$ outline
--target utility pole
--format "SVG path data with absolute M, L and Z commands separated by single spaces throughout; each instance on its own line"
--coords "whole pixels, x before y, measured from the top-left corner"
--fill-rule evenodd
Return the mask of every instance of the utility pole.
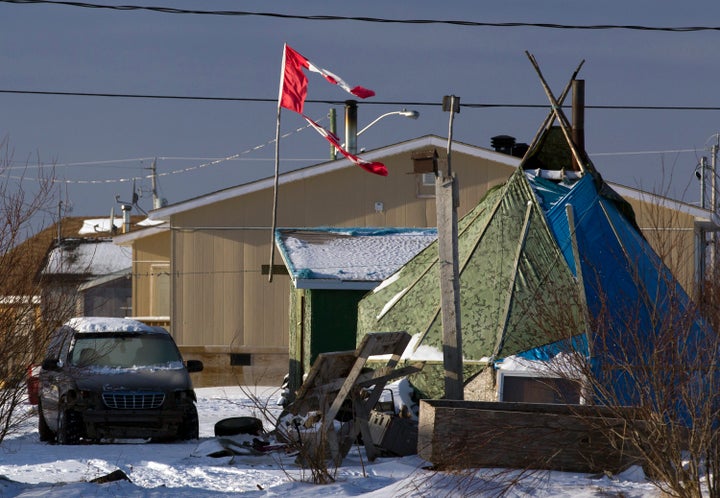
M 161 207 L 160 202 L 157 191 L 157 178 L 156 163 L 157 159 L 155 158 L 153 161 L 151 168 L 151 179 L 152 191 L 153 209 L 157 209 Z
M 62 210 L 63 204 L 62 200 L 59 200 L 58 205 L 58 212 L 57 233 L 57 240 L 59 244 L 62 239 Z
M 459 97 L 452 95 L 443 97 L 443 111 L 450 112 L 447 152 L 447 171 L 437 173 L 435 187 L 436 199 L 440 282 L 444 369 L 445 373 L 445 399 L 462 400 L 464 396 L 462 341 L 460 312 L 460 291 L 459 282 L 457 208 L 459 204 L 458 183 L 451 166 L 451 150 L 454 114 L 460 111 Z

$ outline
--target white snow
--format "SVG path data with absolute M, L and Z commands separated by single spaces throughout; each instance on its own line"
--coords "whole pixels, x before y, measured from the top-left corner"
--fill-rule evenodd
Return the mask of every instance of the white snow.
M 46 274 L 81 274 L 104 275 L 130 268 L 132 263 L 132 253 L 131 248 L 116 245 L 110 240 L 93 240 L 83 239 L 76 244 L 66 243 L 51 250 L 48 256 L 48 261 L 41 273 Z
M 283 235 L 283 249 L 290 260 L 291 268 L 297 275 L 310 275 L 314 278 L 322 278 L 349 281 L 383 281 L 437 238 L 436 230 L 432 229 L 406 229 L 335 228 L 324 230 L 316 229 L 314 233 L 324 233 L 329 236 L 319 241 L 309 241 L 301 235 Z
M 66 321 L 66 325 L 80 332 L 153 332 L 154 330 L 149 326 L 141 322 L 132 319 L 109 317 L 76 317 Z
M 293 457 L 277 451 L 258 455 L 238 455 L 215 458 L 207 455 L 221 447 L 214 435 L 214 424 L 223 418 L 260 415 L 253 398 L 269 404 L 277 417 L 278 410 L 273 403 L 279 393 L 277 388 L 243 388 L 229 387 L 197 389 L 200 420 L 200 440 L 165 444 L 152 444 L 135 441 L 93 445 L 61 446 L 39 442 L 36 429 L 37 419 L 31 406 L 22 407 L 32 415 L 15 434 L 6 438 L 0 446 L 0 497 L 33 497 L 50 495 L 56 498 L 85 496 L 104 497 L 132 496 L 137 497 L 291 496 L 295 498 L 336 497 L 364 497 L 369 498 L 431 496 L 492 496 L 519 473 L 500 469 L 488 469 L 450 474 L 425 469 L 429 464 L 416 456 L 400 458 L 380 458 L 373 462 L 366 461 L 363 450 L 354 447 L 337 472 L 335 484 L 314 485 L 309 482 L 310 474 L 296 466 Z M 620 475 L 614 476 L 553 472 L 528 473 L 507 496 L 588 498 L 600 496 L 659 497 L 660 493 L 645 480 L 641 469 L 635 467 Z M 122 470 L 131 480 L 97 484 L 88 482 L 118 469 Z M 273 428 L 266 422 L 266 431 Z
M 87 219 L 83 220 L 83 224 L 78 233 L 82 235 L 102 233 L 111 233 L 111 226 L 115 226 L 115 229 L 120 229 L 123 224 L 123 220 L 119 218 L 112 219 L 108 218 L 96 218 L 92 219 Z

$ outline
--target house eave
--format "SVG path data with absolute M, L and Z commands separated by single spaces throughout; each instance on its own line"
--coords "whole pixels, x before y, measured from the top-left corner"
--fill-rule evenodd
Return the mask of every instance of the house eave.
M 151 211 L 148 215 L 149 219 L 169 221 L 171 216 L 211 204 L 273 187 L 274 176 L 262 179 L 208 194 Z M 362 158 L 371 161 L 376 161 L 391 156 L 429 147 L 435 147 L 443 149 L 447 146 L 447 140 L 435 135 L 428 135 L 422 137 L 366 152 L 361 154 Z M 358 168 L 355 164 L 345 158 L 312 165 L 279 175 L 279 184 L 285 184 L 314 177 L 345 168 Z M 491 160 L 500 163 L 515 167 L 519 164 L 519 159 L 502 153 L 472 145 L 457 142 L 453 142 L 453 151 Z
M 293 279 L 293 284 L 297 289 L 318 290 L 352 290 L 369 291 L 374 289 L 381 283 L 376 281 L 346 281 L 331 279 L 326 280 L 318 279 Z

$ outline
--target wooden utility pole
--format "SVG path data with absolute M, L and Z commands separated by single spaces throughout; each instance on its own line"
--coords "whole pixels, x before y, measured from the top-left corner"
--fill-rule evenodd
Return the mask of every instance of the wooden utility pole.
M 443 97 L 443 110 L 450 112 L 447 152 L 447 171 L 437 171 L 435 184 L 437 217 L 442 326 L 443 334 L 443 352 L 445 376 L 445 399 L 462 400 L 464 396 L 462 340 L 461 332 L 458 251 L 457 208 L 459 204 L 458 183 L 451 166 L 451 147 L 454 115 L 460 111 L 459 97 L 452 95 Z

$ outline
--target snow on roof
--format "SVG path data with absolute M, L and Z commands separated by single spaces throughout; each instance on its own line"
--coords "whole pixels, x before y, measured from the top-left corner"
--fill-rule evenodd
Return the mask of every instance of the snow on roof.
M 116 272 L 131 267 L 132 261 L 132 252 L 130 248 L 118 246 L 110 240 L 86 239 L 65 239 L 50 251 L 47 262 L 42 271 L 42 275 L 59 274 L 83 274 L 102 275 Z
M 111 317 L 78 317 L 70 319 L 65 325 L 70 327 L 81 333 L 86 332 L 155 332 L 159 330 L 143 323 L 132 319 Z
M 399 228 L 316 228 L 312 229 L 280 229 L 276 231 L 276 243 L 296 287 L 301 288 L 323 288 L 372 289 L 396 271 L 437 238 L 437 229 Z
M 160 220 L 152 220 L 149 218 L 145 218 L 145 219 L 141 221 L 136 224 L 137 226 L 146 227 L 153 227 L 161 225 L 167 223 L 166 221 Z
M 87 219 L 83 221 L 83 224 L 79 231 L 79 235 L 84 235 L 100 233 L 111 233 L 111 218 L 96 218 L 94 219 Z M 123 219 L 113 219 L 112 224 L 116 229 L 120 229 L 123 223 Z

